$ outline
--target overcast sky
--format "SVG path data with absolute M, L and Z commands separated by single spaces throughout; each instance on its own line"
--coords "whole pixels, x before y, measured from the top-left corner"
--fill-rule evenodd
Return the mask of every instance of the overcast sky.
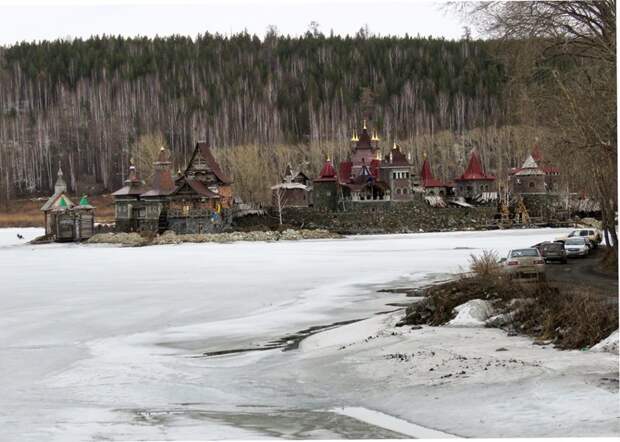
M 16 42 L 71 37 L 87 37 L 98 34 L 162 36 L 177 34 L 193 36 L 206 32 L 228 34 L 245 30 L 263 36 L 269 25 L 275 25 L 281 34 L 297 35 L 306 32 L 311 21 L 317 21 L 323 34 L 354 34 L 366 23 L 372 33 L 384 35 L 413 35 L 444 37 L 450 39 L 459 38 L 463 33 L 463 24 L 454 15 L 445 13 L 441 2 L 409 0 L 189 0 L 172 1 L 74 0 L 60 1 L 0 0 L 0 44 L 6 46 Z

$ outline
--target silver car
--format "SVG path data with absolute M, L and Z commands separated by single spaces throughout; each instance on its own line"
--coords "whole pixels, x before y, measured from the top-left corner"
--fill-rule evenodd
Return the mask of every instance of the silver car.
M 526 248 L 524 249 L 516 249 L 509 251 L 507 258 L 502 260 L 504 271 L 509 275 L 514 278 L 545 280 L 546 278 L 545 272 L 546 270 L 545 261 L 539 250 L 536 248 Z
M 564 244 L 567 256 L 570 257 L 584 257 L 588 255 L 591 249 L 589 244 L 587 238 L 583 237 L 573 237 L 566 240 Z

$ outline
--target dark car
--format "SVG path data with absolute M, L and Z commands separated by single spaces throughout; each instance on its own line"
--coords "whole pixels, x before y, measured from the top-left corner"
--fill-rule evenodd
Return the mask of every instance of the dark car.
M 538 249 L 546 262 L 558 261 L 563 264 L 567 264 L 567 254 L 563 242 L 544 242 L 533 246 Z

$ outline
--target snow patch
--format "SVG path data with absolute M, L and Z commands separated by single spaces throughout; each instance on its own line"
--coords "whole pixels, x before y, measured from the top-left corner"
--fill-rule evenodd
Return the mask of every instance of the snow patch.
M 454 312 L 458 313 L 456 317 L 447 323 L 448 326 L 457 327 L 484 327 L 487 319 L 493 315 L 493 309 L 491 305 L 488 301 L 478 299 L 474 299 L 456 307 L 455 306 Z
M 619 331 L 617 330 L 610 335 L 591 348 L 592 351 L 605 352 L 614 353 L 619 354 Z
M 418 439 L 423 439 L 456 438 L 457 436 L 411 423 L 407 421 L 373 410 L 362 407 L 344 407 L 331 410 L 335 413 L 347 416 L 377 426 Z

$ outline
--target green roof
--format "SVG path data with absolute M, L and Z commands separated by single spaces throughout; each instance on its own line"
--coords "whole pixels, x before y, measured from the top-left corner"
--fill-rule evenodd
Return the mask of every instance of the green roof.
M 83 206 L 90 205 L 90 203 L 87 197 L 87 195 L 83 195 L 79 202 L 79 205 Z
M 65 197 L 61 197 L 59 203 L 59 207 L 65 207 L 66 209 L 67 205 L 67 204 L 64 198 Z

